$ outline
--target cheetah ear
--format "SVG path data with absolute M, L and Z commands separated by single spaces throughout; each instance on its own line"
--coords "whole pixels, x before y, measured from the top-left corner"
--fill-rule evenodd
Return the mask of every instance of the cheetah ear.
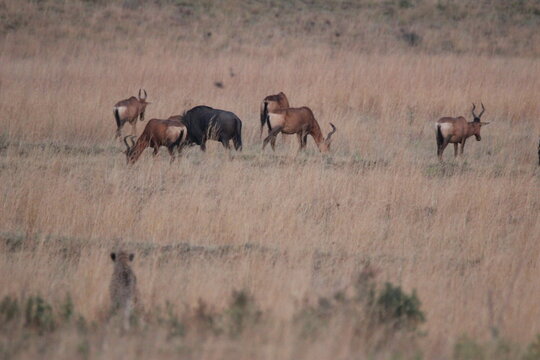
M 114 261 L 116 260 L 116 255 L 114 252 L 110 254 L 111 259 Z
M 133 261 L 134 257 L 134 254 L 130 254 L 129 256 L 129 260 L 132 261 Z

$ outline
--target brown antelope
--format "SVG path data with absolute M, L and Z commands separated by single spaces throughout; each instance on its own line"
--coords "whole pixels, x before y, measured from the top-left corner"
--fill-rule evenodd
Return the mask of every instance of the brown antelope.
M 261 122 L 260 137 L 262 137 L 263 128 L 266 122 L 268 113 L 276 110 L 290 108 L 289 102 L 286 96 L 283 92 L 278 92 L 280 93 L 274 95 L 270 95 L 264 98 L 261 104 L 261 111 L 260 118 Z M 271 130 L 269 126 L 268 134 Z M 275 145 L 275 138 L 274 143 Z
M 438 120 L 436 125 L 437 154 L 441 162 L 444 150 L 449 143 L 453 143 L 455 158 L 458 154 L 458 144 L 461 144 L 460 154 L 463 154 L 464 146 L 467 138 L 474 135 L 477 141 L 481 140 L 480 132 L 482 125 L 486 125 L 490 122 L 481 122 L 480 119 L 486 109 L 482 103 L 482 112 L 477 116 L 474 111 L 476 106 L 473 102 L 472 114 L 473 118 L 473 122 L 468 122 L 464 117 L 460 116 L 456 118 L 448 117 L 444 117 Z
M 140 121 L 144 121 L 145 110 L 146 106 L 151 103 L 146 101 L 147 97 L 147 93 L 143 88 L 139 90 L 138 98 L 133 96 L 127 99 L 120 101 L 114 105 L 113 109 L 113 113 L 117 124 L 116 137 L 117 138 L 121 136 L 121 130 L 125 123 L 128 122 L 132 125 L 133 129 L 133 135 L 137 135 L 136 131 L 137 117 Z M 141 96 L 141 90 L 144 92 L 144 97 Z
M 299 151 L 305 148 L 307 141 L 307 136 L 311 135 L 314 139 L 320 151 L 325 153 L 329 150 L 331 143 L 331 136 L 336 132 L 336 128 L 331 122 L 332 131 L 328 133 L 326 138 L 323 137 L 320 127 L 313 114 L 310 108 L 305 107 L 299 108 L 291 108 L 276 110 L 267 115 L 267 120 L 268 125 L 271 130 L 269 134 L 263 141 L 263 150 L 269 141 L 275 138 L 278 133 L 289 134 L 296 134 L 300 145 Z M 275 150 L 274 143 L 272 142 L 272 149 Z
M 124 141 L 127 148 L 125 153 L 127 158 L 127 164 L 135 163 L 144 150 L 148 147 L 154 148 L 153 156 L 158 154 L 160 146 L 164 146 L 168 148 L 169 153 L 171 156 L 171 162 L 175 160 L 174 148 L 178 147 L 178 153 L 180 153 L 185 143 L 187 136 L 187 127 L 179 120 L 179 116 L 175 116 L 166 120 L 158 119 L 151 119 L 147 124 L 143 132 L 136 142 L 132 139 L 136 136 L 125 136 Z M 131 145 L 127 143 L 129 138 L 131 141 Z

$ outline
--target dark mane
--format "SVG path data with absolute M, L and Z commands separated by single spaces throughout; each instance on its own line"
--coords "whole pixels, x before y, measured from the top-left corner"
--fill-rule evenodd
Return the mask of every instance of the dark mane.
M 189 110 L 184 112 L 181 116 L 181 121 L 185 124 L 191 123 L 196 119 L 198 115 L 197 114 L 201 112 L 205 112 L 215 110 L 211 107 L 203 105 L 199 105 Z
M 202 150 L 205 151 L 205 144 L 207 140 L 211 140 L 220 141 L 228 149 L 228 142 L 232 139 L 237 150 L 241 149 L 242 144 L 241 139 L 241 121 L 234 113 L 227 111 L 216 109 L 203 105 L 199 105 L 173 118 L 179 120 L 187 127 L 187 143 L 200 145 Z

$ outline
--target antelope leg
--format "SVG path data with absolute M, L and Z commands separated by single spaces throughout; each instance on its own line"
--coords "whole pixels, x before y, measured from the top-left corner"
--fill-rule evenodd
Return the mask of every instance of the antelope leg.
M 264 140 L 262 149 L 264 150 L 265 147 L 269 141 L 273 138 L 275 138 L 278 133 L 281 132 L 282 129 L 283 128 L 278 126 L 278 127 L 273 128 L 271 132 L 269 134 Z

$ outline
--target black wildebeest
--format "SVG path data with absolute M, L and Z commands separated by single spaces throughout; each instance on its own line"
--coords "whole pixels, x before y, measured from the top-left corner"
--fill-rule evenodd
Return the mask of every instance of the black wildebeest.
M 202 151 L 206 151 L 206 140 L 213 140 L 221 142 L 225 148 L 230 149 L 229 142 L 232 139 L 235 149 L 242 150 L 242 142 L 241 138 L 242 124 L 241 120 L 232 112 L 216 109 L 206 106 L 197 106 L 185 112 L 180 118 L 182 122 L 187 128 L 188 133 L 187 144 L 195 144 L 200 146 Z

